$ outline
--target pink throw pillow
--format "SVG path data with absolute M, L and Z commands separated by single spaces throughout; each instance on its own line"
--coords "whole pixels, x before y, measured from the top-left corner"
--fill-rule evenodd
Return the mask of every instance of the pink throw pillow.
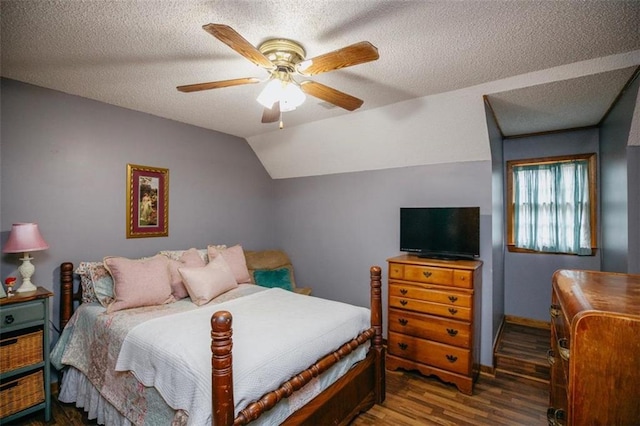
M 208 250 L 209 262 L 211 260 L 219 255 L 223 257 L 229 266 L 238 284 L 245 283 L 251 283 L 251 278 L 246 263 L 244 252 L 241 245 L 235 245 L 235 246 L 220 250 L 212 246 L 208 246 Z
M 202 258 L 196 248 L 192 248 L 183 252 L 179 260 L 169 259 L 169 266 L 171 277 L 171 282 L 172 294 L 176 300 L 178 300 L 189 296 L 188 292 L 184 285 L 182 277 L 179 272 L 178 269 L 182 267 L 202 267 L 206 265 L 206 263 Z
M 114 284 L 114 300 L 107 308 L 107 313 L 129 308 L 158 305 L 175 301 L 171 293 L 171 284 L 167 257 L 160 255 L 154 257 L 138 260 L 129 259 L 121 257 L 106 257 L 103 263 L 113 278 Z
M 178 269 L 183 279 L 183 281 L 193 303 L 199 306 L 207 303 L 217 296 L 237 287 L 236 281 L 227 262 L 220 256 L 210 260 L 205 267 L 182 267 Z

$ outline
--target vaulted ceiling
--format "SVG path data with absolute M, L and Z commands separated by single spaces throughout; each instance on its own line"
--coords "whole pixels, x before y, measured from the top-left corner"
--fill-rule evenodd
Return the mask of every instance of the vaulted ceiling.
M 379 60 L 307 78 L 363 99 L 364 105 L 353 113 L 311 97 L 294 111 L 283 114 L 287 128 L 378 108 L 396 103 L 587 60 L 629 52 L 637 59 L 640 46 L 640 1 L 448 1 L 340 0 L 90 1 L 1 0 L 2 76 L 60 91 L 243 137 L 250 137 L 274 131 L 278 124 L 261 124 L 262 108 L 255 100 L 264 83 L 180 94 L 175 86 L 245 77 L 267 78 L 267 74 L 201 28 L 208 22 L 229 25 L 255 46 L 270 38 L 289 38 L 301 43 L 310 58 L 366 39 L 378 48 Z M 635 71 L 635 65 L 618 69 L 489 95 L 488 99 L 506 136 L 596 124 Z

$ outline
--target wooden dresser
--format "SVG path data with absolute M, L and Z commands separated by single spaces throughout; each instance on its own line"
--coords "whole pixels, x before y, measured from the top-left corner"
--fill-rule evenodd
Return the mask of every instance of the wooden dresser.
M 400 368 L 418 371 L 425 375 L 435 375 L 445 382 L 454 383 L 461 392 L 471 395 L 473 391 L 473 384 L 479 372 L 480 334 L 481 262 L 469 260 L 451 261 L 420 258 L 413 255 L 403 255 L 389 259 L 388 320 L 388 354 L 386 360 L 387 369 L 394 370 Z
M 551 366 L 550 405 L 547 415 L 550 425 L 640 425 L 640 275 L 632 275 L 587 271 L 560 270 L 554 274 L 552 283 L 551 326 L 551 349 L 548 354 Z

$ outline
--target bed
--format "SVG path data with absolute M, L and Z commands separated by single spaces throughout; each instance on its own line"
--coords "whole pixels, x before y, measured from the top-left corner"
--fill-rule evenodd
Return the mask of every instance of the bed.
M 264 289 L 252 284 L 243 284 L 203 307 L 192 308 L 189 299 L 161 306 L 127 310 L 107 315 L 102 307 L 82 302 L 82 289 L 72 263 L 65 262 L 60 265 L 61 285 L 60 325 L 63 332 L 51 356 L 64 372 L 59 397 L 62 402 L 74 402 L 103 424 L 213 424 L 217 426 L 254 424 L 348 424 L 355 416 L 385 399 L 385 378 L 381 296 L 381 269 L 376 266 L 370 268 L 370 310 L 366 310 L 367 322 L 356 332 L 343 330 L 343 334 L 330 344 L 324 326 L 334 317 L 344 325 L 334 329 L 346 329 L 348 324 L 362 322 L 350 319 L 351 306 L 279 289 Z M 82 322 L 92 322 L 98 317 L 103 325 L 89 325 L 95 342 L 91 343 L 75 337 Z M 86 364 L 64 361 L 73 346 L 76 352 L 85 352 Z M 161 366 L 177 364 L 163 356 L 180 358 L 179 368 L 193 367 L 195 372 L 173 371 Z M 247 361 L 251 352 L 265 352 L 270 358 L 254 365 Z M 286 374 L 286 379 L 263 378 L 264 367 Z M 116 331 L 121 339 L 113 344 L 100 331 L 101 327 Z M 167 329 L 189 323 L 189 333 L 179 332 L 172 338 Z M 288 346 L 310 352 L 303 354 L 290 354 L 284 351 Z M 303 340 L 288 344 L 295 334 L 302 334 Z M 193 382 L 182 383 L 183 376 L 194 377 Z M 302 319 L 307 314 L 312 316 L 307 326 Z M 171 388 L 179 389 L 176 395 L 167 395 Z M 278 315 L 264 314 L 270 309 L 278 311 Z M 148 335 L 156 336 L 148 341 L 141 341 Z M 329 352 L 311 353 L 329 347 Z M 175 350 L 166 347 L 177 347 L 177 353 L 163 354 Z M 346 316 L 339 320 L 343 307 Z M 182 408 L 180 400 L 189 406 Z

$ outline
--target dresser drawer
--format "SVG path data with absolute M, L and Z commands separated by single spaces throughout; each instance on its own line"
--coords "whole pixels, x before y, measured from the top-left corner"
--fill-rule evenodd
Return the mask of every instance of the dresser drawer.
M 472 306 L 473 296 L 471 293 L 464 293 L 459 291 L 444 289 L 435 290 L 412 285 L 391 282 L 389 285 L 389 295 L 398 297 L 409 298 L 457 306 L 470 308 Z
M 410 310 L 420 313 L 424 313 L 449 318 L 466 321 L 470 321 L 472 317 L 472 312 L 471 308 L 460 307 L 414 299 L 390 296 L 389 299 L 389 307 Z
M 2 307 L 0 314 L 0 328 L 13 327 L 18 327 L 22 325 L 38 321 L 44 322 L 45 309 L 42 302 L 37 301 L 35 302 L 29 302 L 11 306 Z
M 452 320 L 401 310 L 393 309 L 389 309 L 388 330 L 412 336 L 436 341 L 468 349 L 471 343 L 470 339 L 471 335 L 469 323 Z
M 389 278 L 396 279 L 403 279 L 404 275 L 404 265 L 395 263 L 390 263 L 389 266 Z
M 453 285 L 453 269 L 437 268 L 425 266 L 405 265 L 404 268 L 403 280 L 412 281 L 443 285 Z
M 423 364 L 430 365 L 449 371 L 465 375 L 471 374 L 470 352 L 469 350 L 456 347 L 393 332 L 389 332 L 388 337 L 388 349 L 390 354 L 413 360 Z

